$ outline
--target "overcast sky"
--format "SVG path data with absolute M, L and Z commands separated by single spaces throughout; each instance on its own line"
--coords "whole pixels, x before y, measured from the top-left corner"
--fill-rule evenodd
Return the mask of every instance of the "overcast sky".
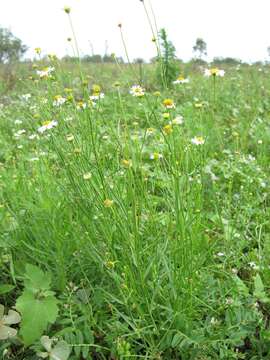
M 115 53 L 124 57 L 123 49 L 117 24 L 121 21 L 129 53 L 131 58 L 140 57 L 148 59 L 155 55 L 154 45 L 151 41 L 152 35 L 144 12 L 142 3 L 138 0 L 0 0 L 0 26 L 7 27 L 30 47 L 29 56 L 33 55 L 33 48 L 40 47 L 47 53 L 55 53 L 59 56 L 72 53 L 70 46 L 66 39 L 72 36 L 67 16 L 63 11 L 63 6 L 69 6 L 73 9 L 71 14 L 76 32 L 81 54 L 91 53 L 90 43 L 92 43 L 95 53 L 105 53 L 105 41 L 108 41 L 108 53 Z M 158 28 L 165 27 L 177 50 L 177 55 L 182 59 L 186 60 L 192 57 L 192 48 L 197 37 L 201 37 L 207 42 L 209 59 L 215 56 L 228 56 L 240 58 L 246 61 L 267 60 L 267 48 L 270 44 L 270 0 L 151 0 L 156 15 Z M 149 0 L 145 0 L 146 6 Z

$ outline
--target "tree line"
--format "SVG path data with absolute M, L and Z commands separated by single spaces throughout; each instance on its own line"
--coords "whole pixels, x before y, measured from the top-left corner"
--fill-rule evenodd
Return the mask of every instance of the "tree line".
M 28 47 L 18 37 L 14 36 L 10 30 L 0 27 L 0 64 L 10 63 L 21 60 L 27 51 Z M 88 55 L 89 54 L 81 56 L 81 61 L 87 63 L 125 63 L 124 58 L 115 56 L 115 54 L 105 55 L 96 54 Z M 197 38 L 193 48 L 193 52 L 194 56 L 191 60 L 191 62 L 203 65 L 207 63 L 205 59 L 207 55 L 207 43 L 201 38 Z M 161 29 L 159 34 L 161 42 L 165 45 L 164 50 L 165 48 L 164 59 L 168 61 L 168 56 L 179 62 L 183 61 L 175 56 L 175 48 L 172 43 L 168 41 L 165 29 Z M 231 65 L 242 63 L 241 60 L 230 57 L 214 57 L 213 62 L 219 65 L 219 63 Z M 71 63 L 77 61 L 77 57 L 66 55 L 60 60 Z M 133 63 L 138 64 L 146 63 L 144 59 L 139 57 L 133 60 Z M 158 57 L 153 57 L 150 61 L 150 63 L 155 63 L 159 61 Z M 270 57 L 270 45 L 267 49 L 268 56 Z M 32 61 L 26 59 L 23 61 Z M 165 54 L 167 50 L 169 53 Z

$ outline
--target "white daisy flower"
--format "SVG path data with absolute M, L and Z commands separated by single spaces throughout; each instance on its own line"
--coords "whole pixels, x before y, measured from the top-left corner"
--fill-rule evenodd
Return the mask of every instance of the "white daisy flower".
M 105 96 L 105 94 L 104 93 L 100 93 L 96 95 L 93 95 L 89 96 L 89 99 L 93 101 L 95 100 L 99 100 L 104 98 Z
M 59 107 L 65 103 L 66 102 L 66 98 L 65 98 L 60 95 L 57 95 L 54 97 L 53 106 Z
M 174 82 L 173 80 L 173 84 L 184 84 L 189 83 L 190 80 L 187 78 L 182 77 L 184 76 L 179 76 Z
M 140 97 L 144 96 L 145 92 L 145 88 L 144 90 L 140 85 L 133 85 L 130 90 L 130 94 L 135 97 Z
M 182 116 L 180 115 L 179 115 L 171 121 L 171 124 L 174 125 L 182 125 L 184 122 L 184 120 Z
M 191 143 L 198 146 L 199 145 L 203 145 L 205 143 L 205 139 L 204 138 L 200 136 L 197 136 L 191 139 Z
M 163 158 L 163 155 L 159 153 L 155 152 L 151 154 L 150 155 L 150 160 L 158 160 Z
M 58 122 L 54 120 L 50 121 L 48 121 L 44 122 L 42 126 L 38 128 L 38 132 L 41 133 L 45 132 L 45 131 L 54 127 L 58 125 Z
M 225 71 L 221 69 L 215 68 L 211 68 L 209 69 L 205 69 L 204 72 L 204 76 L 208 77 L 213 76 L 217 76 L 224 77 L 225 73 Z
M 45 78 L 50 76 L 53 71 L 54 73 L 55 69 L 55 68 L 50 66 L 48 67 L 47 67 L 42 70 L 38 70 L 36 71 L 37 75 L 41 78 Z
M 24 94 L 20 96 L 21 100 L 26 101 L 26 102 L 31 98 L 31 94 L 29 92 L 28 94 Z

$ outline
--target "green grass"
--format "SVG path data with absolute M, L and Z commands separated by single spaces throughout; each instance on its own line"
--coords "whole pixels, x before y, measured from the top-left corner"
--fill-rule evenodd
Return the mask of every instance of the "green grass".
M 62 338 L 72 347 L 71 359 L 83 359 L 83 350 L 87 359 L 269 359 L 269 299 L 270 270 L 269 265 L 269 156 L 270 134 L 269 68 L 265 66 L 260 72 L 256 66 L 228 67 L 224 78 L 217 78 L 215 93 L 213 78 L 205 78 L 199 70 L 183 69 L 190 79 L 190 83 L 176 86 L 157 95 L 153 66 L 144 67 L 145 96 L 136 99 L 129 92 L 130 86 L 137 82 L 128 66 L 104 65 L 76 70 L 56 61 L 52 78 L 39 80 L 34 69 L 20 81 L 16 89 L 2 98 L 0 112 L 0 216 L 1 226 L 0 249 L 0 302 L 10 308 L 21 294 L 26 263 L 35 265 L 52 276 L 52 287 L 59 302 L 59 312 L 56 322 L 43 334 Z M 23 348 L 19 330 L 17 338 L 0 343 L 0 351 L 6 348 L 11 359 L 36 359 L 35 348 Z M 106 96 L 84 109 L 78 109 L 79 100 L 86 104 L 94 83 L 100 84 Z M 58 125 L 39 134 L 38 129 L 48 120 L 56 120 Z M 70 99 L 58 107 L 53 105 L 55 94 Z M 177 106 L 173 109 L 165 109 L 162 101 L 170 97 Z M 165 127 L 178 116 L 183 116 L 184 124 Z M 15 285 L 11 291 L 1 295 L 1 284 Z M 194 145 L 192 139 L 203 136 L 204 144 Z M 27 92 L 32 95 L 27 101 L 19 97 Z M 121 82 L 119 87 L 113 86 L 116 81 Z

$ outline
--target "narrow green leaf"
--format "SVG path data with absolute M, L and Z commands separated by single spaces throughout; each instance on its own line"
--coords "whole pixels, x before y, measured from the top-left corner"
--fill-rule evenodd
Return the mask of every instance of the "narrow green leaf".
M 0 295 L 1 295 L 11 292 L 15 287 L 14 285 L 8 284 L 2 284 L 4 285 L 0 285 Z

